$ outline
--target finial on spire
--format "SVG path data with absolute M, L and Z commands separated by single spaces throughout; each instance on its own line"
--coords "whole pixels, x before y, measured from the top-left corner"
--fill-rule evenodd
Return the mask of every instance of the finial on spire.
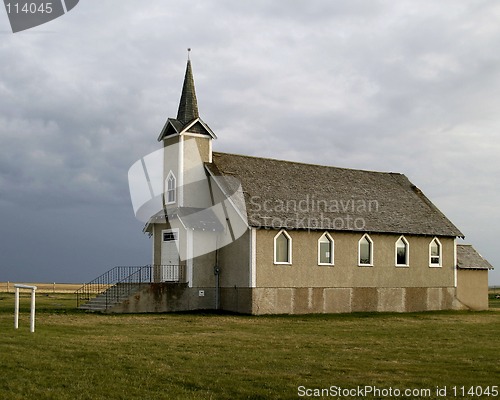
M 190 60 L 190 56 L 191 48 L 189 48 L 187 49 L 188 53 L 188 60 Z

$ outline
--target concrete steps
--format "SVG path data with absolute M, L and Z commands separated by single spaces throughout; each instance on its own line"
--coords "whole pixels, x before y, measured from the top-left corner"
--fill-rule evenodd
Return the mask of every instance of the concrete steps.
M 145 284 L 143 283 L 119 283 L 112 286 L 92 299 L 88 302 L 79 306 L 79 309 L 94 312 L 104 312 L 125 301 L 132 295 L 140 291 Z

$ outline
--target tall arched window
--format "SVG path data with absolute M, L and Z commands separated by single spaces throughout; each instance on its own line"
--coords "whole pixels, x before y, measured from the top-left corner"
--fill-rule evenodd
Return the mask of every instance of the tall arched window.
M 396 266 L 408 266 L 409 264 L 409 245 L 408 241 L 403 237 L 405 236 L 402 236 L 397 240 L 396 245 L 396 261 L 395 259 Z
M 170 171 L 167 177 L 166 182 L 166 204 L 171 204 L 176 202 L 176 179 L 172 171 Z
M 334 242 L 331 236 L 326 232 L 318 239 L 318 265 L 334 265 Z
M 441 267 L 442 265 L 442 260 L 441 256 L 442 250 L 442 246 L 440 242 L 437 238 L 434 238 L 431 242 L 429 246 L 429 250 L 430 266 L 433 267 Z
M 358 266 L 373 266 L 373 242 L 367 233 L 358 241 Z
M 274 237 L 274 264 L 291 264 L 292 260 L 292 240 L 286 231 L 282 230 Z

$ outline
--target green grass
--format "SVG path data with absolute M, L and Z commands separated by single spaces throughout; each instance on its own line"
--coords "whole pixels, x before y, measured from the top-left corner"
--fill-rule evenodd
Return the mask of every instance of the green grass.
M 496 293 L 490 292 L 489 295 L 489 308 L 492 309 L 500 309 L 500 297 L 498 299 L 497 296 L 500 296 L 500 293 L 498 290 L 494 292 Z
M 256 317 L 208 314 L 105 315 L 76 312 L 73 297 L 68 295 L 37 295 L 36 333 L 29 333 L 29 296 L 23 293 L 19 331 L 13 329 L 13 294 L 0 294 L 0 399 L 240 399 L 297 398 L 297 387 L 301 385 L 311 388 L 327 388 L 333 385 L 349 388 L 373 384 L 380 388 L 429 388 L 435 391 L 435 386 L 490 386 L 499 384 L 500 370 L 500 312 L 440 312 L 401 314 L 365 314 Z

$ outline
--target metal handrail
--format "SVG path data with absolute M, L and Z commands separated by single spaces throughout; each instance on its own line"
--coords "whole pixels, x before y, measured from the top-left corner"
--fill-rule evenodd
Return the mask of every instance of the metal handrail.
M 123 266 L 118 266 L 111 269 L 92 281 L 85 284 L 75 292 L 77 299 L 77 307 L 88 302 L 94 298 L 100 296 L 105 297 L 105 307 L 107 309 L 116 304 L 131 293 L 136 288 L 138 284 L 157 282 L 185 282 L 186 276 L 186 264 L 170 265 Z
M 93 280 L 85 284 L 75 292 L 77 299 L 77 307 L 104 292 L 117 283 L 125 279 L 139 270 L 146 267 L 142 266 L 116 266 Z
M 136 284 L 151 283 L 153 280 L 153 269 L 151 265 L 147 265 L 139 268 L 139 269 L 121 280 L 105 291 L 106 299 L 106 309 L 114 305 L 119 302 L 122 298 L 127 296 L 131 294 Z

